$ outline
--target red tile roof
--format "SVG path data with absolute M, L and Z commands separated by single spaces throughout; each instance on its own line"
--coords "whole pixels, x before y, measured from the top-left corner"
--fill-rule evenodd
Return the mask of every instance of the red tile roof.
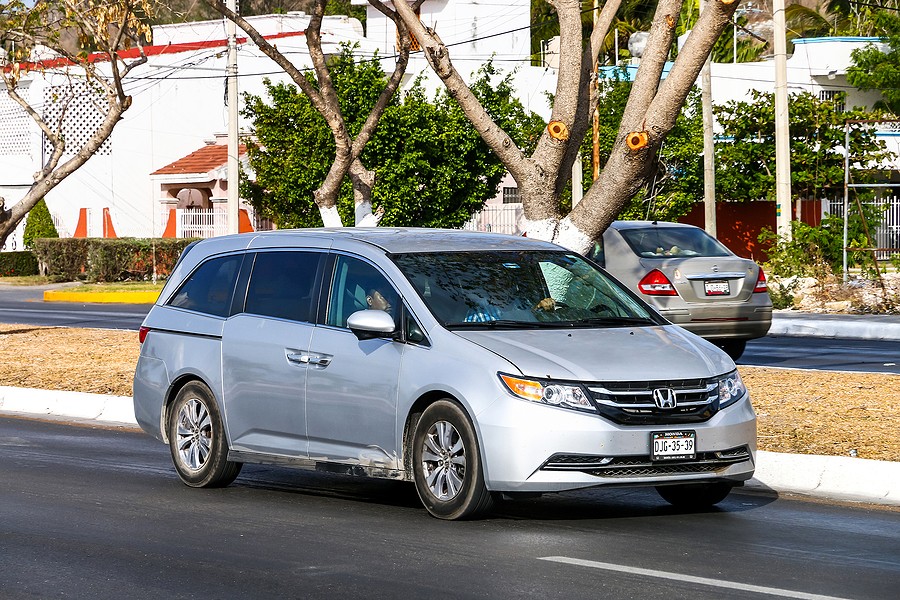
M 207 173 L 226 164 L 227 160 L 227 145 L 221 144 L 210 144 L 178 160 L 155 171 L 150 175 L 181 174 L 198 174 Z M 246 146 L 242 144 L 239 147 L 239 155 L 246 154 Z

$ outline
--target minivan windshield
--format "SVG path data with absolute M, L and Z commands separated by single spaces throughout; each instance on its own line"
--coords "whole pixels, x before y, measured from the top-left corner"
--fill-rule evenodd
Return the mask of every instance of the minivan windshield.
M 719 242 L 701 229 L 692 227 L 665 227 L 650 226 L 646 227 L 621 229 L 618 231 L 635 253 L 644 258 L 695 257 L 693 256 L 714 257 L 731 256 L 731 252 Z
M 462 252 L 414 253 L 396 254 L 391 257 L 414 287 L 434 316 L 446 327 L 452 329 L 505 329 L 577 327 L 607 327 L 662 324 L 663 321 L 627 292 L 614 280 L 577 254 L 560 251 L 467 251 Z

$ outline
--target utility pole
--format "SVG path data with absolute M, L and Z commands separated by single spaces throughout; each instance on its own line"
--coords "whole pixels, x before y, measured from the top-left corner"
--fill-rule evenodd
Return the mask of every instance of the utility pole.
M 782 239 L 789 242 L 792 238 L 791 225 L 791 188 L 789 116 L 786 69 L 786 43 L 785 0 L 774 0 L 773 8 L 775 75 L 775 134 L 776 158 L 776 233 Z
M 711 96 L 711 59 L 708 55 L 701 71 L 701 101 L 702 105 L 704 173 L 704 200 L 705 230 L 712 237 L 717 237 L 717 226 L 715 184 L 715 166 L 712 105 Z M 706 0 L 700 0 L 700 15 L 706 8 Z
M 236 234 L 239 230 L 239 153 L 237 63 L 236 26 L 232 20 L 225 18 L 227 41 L 227 64 L 226 69 L 228 116 L 227 171 L 227 233 Z M 227 0 L 227 7 L 231 10 L 236 12 L 236 0 Z

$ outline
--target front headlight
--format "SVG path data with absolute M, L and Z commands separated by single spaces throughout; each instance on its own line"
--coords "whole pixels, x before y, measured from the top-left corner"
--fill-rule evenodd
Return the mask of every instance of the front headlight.
M 735 403 L 746 395 L 747 391 L 737 370 L 720 377 L 718 381 L 719 409 L 725 408 Z
M 586 411 L 595 412 L 595 407 L 589 399 L 583 387 L 579 385 L 562 383 L 545 380 L 528 379 L 505 374 L 497 373 L 501 380 L 509 391 L 518 398 L 547 405 Z

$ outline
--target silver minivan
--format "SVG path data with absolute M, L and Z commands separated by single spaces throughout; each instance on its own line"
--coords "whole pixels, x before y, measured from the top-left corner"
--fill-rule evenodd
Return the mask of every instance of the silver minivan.
M 470 518 L 489 510 L 495 498 L 603 486 L 652 486 L 672 505 L 696 509 L 717 503 L 754 474 L 757 423 L 747 392 L 731 358 L 710 343 L 670 323 L 588 259 L 548 242 L 495 234 L 424 229 L 352 228 L 278 231 L 207 239 L 186 249 L 139 332 L 142 345 L 134 380 L 134 409 L 143 430 L 169 444 L 177 474 L 190 487 L 228 486 L 246 462 L 295 466 L 348 474 L 412 481 L 429 513 L 443 519 Z

